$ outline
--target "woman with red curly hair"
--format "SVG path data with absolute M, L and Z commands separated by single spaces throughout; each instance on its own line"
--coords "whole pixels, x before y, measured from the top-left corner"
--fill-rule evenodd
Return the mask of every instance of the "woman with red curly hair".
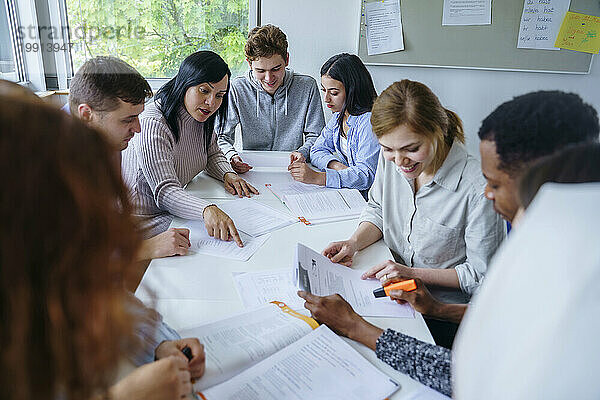
M 100 134 L 52 107 L 32 101 L 25 96 L 0 96 L 0 169 L 6 178 L 0 196 L 0 341 L 0 384 L 3 399 L 87 399 L 108 394 L 121 358 L 138 347 L 131 330 L 139 321 L 131 312 L 123 281 L 139 247 L 125 188 L 120 177 L 113 151 Z M 183 371 L 181 379 L 189 384 L 189 372 Z M 111 398 L 119 398 L 114 386 L 110 391 Z M 177 360 L 167 360 L 163 364 L 173 363 Z

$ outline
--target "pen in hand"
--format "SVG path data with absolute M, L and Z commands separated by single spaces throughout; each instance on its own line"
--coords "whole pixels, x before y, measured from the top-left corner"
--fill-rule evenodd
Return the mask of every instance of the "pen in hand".
M 193 357 L 193 355 L 190 347 L 186 345 L 181 351 L 183 351 L 182 352 L 188 360 L 189 361 L 191 361 Z

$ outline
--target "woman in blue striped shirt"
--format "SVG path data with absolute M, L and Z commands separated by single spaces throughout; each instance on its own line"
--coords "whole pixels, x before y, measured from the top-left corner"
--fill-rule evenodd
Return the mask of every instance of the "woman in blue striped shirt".
M 288 168 L 294 179 L 306 183 L 316 184 L 333 188 L 354 188 L 366 192 L 372 185 L 376 171 L 380 147 L 371 127 L 370 119 L 372 106 L 377 96 L 371 76 L 362 61 L 355 55 L 344 53 L 331 57 L 321 68 L 321 87 L 327 107 L 334 113 L 311 148 L 310 155 L 311 163 L 323 172 L 312 170 L 305 162 L 294 162 Z

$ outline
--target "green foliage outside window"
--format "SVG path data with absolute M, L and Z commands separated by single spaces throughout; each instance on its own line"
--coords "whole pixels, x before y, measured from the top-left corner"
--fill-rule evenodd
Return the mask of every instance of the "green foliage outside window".
M 75 71 L 79 68 L 86 59 L 101 55 L 112 55 L 120 58 L 131 64 L 146 77 L 170 77 L 176 74 L 179 65 L 186 56 L 198 50 L 211 50 L 219 54 L 228 64 L 234 76 L 243 72 L 246 68 L 243 50 L 248 30 L 248 18 L 249 0 L 66 0 L 72 47 L 71 51 Z

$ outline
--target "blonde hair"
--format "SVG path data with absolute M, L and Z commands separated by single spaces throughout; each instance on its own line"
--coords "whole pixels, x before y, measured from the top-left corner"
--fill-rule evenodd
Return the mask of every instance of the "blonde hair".
M 462 122 L 458 116 L 453 112 L 444 108 L 435 94 L 425 85 L 419 82 L 407 80 L 403 80 L 394 83 L 382 92 L 373 105 L 371 120 L 374 134 L 379 138 L 389 133 L 401 125 L 405 125 L 414 132 L 427 138 L 433 144 L 435 153 L 430 173 L 435 173 L 442 165 L 455 139 L 463 144 L 465 140 Z
M 270 57 L 276 54 L 281 55 L 284 61 L 287 59 L 288 42 L 285 33 L 279 28 L 273 25 L 268 24 L 263 26 L 253 28 L 249 33 L 247 42 L 244 49 L 246 58 L 250 61 L 255 61 L 261 57 Z

